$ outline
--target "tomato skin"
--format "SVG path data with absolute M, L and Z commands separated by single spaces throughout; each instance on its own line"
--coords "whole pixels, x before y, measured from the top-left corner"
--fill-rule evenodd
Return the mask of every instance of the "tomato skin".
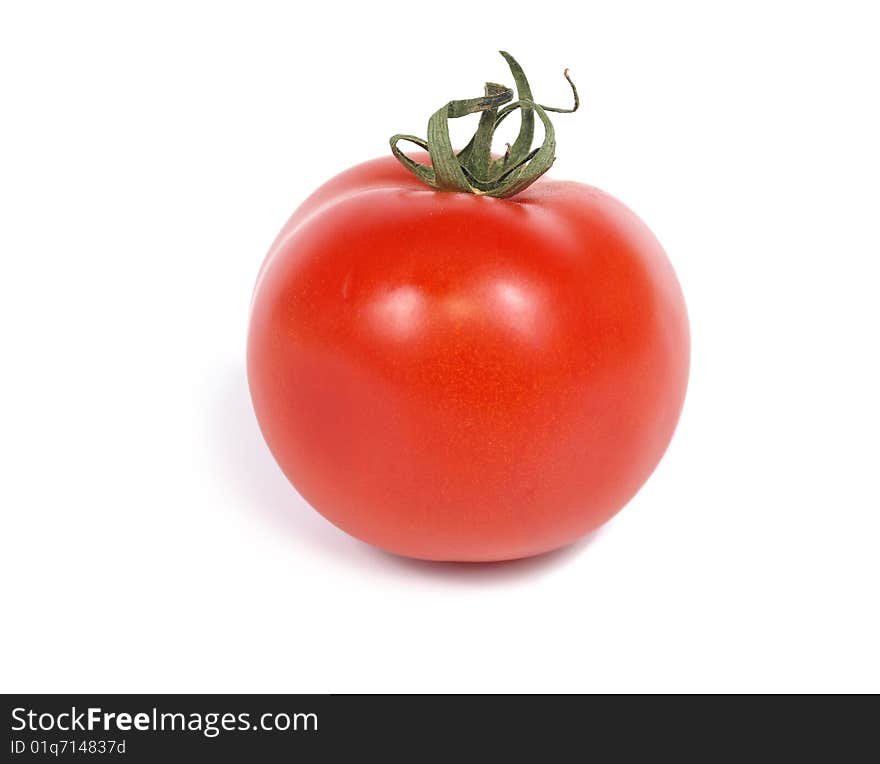
M 679 418 L 687 383 L 690 344 L 686 311 L 678 281 L 659 243 L 635 215 L 612 197 L 586 185 L 543 179 L 510 200 L 429 190 L 390 157 L 360 164 L 326 183 L 295 212 L 268 253 L 254 291 L 248 341 L 248 378 L 258 422 L 275 459 L 305 499 L 337 526 L 368 543 L 401 555 L 431 560 L 494 561 L 535 555 L 568 544 L 607 521 L 634 495 L 661 459 Z

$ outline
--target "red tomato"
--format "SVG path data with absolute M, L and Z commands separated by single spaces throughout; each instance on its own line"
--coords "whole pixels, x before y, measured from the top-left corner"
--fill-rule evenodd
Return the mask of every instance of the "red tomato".
M 635 494 L 659 461 L 670 440 L 683 404 L 689 365 L 688 323 L 680 286 L 662 248 L 645 225 L 621 203 L 597 189 L 576 183 L 543 179 L 510 200 L 430 190 L 390 156 L 358 165 L 327 182 L 298 209 L 276 240 L 262 268 L 254 293 L 248 344 L 248 376 L 257 418 L 275 459 L 304 498 L 338 527 L 369 543 L 398 554 L 431 560 L 494 561 L 534 555 L 568 544 L 607 521 Z

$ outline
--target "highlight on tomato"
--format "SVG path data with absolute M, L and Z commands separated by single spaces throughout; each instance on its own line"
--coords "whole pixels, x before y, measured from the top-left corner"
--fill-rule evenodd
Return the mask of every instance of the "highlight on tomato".
M 447 102 L 428 119 L 427 138 L 395 134 L 390 155 L 354 166 L 321 186 L 295 211 L 274 242 L 259 273 L 252 301 L 247 350 L 248 379 L 257 420 L 275 460 L 302 496 L 328 520 L 355 537 L 393 553 L 426 560 L 497 561 L 536 555 L 573 542 L 608 520 L 630 500 L 656 467 L 672 437 L 684 400 L 689 368 L 689 328 L 682 292 L 666 254 L 647 226 L 621 202 L 586 184 L 543 177 L 555 159 L 555 134 L 549 113 L 576 111 L 578 92 L 565 71 L 574 96 L 573 108 L 553 108 L 536 102 L 520 64 L 503 52 L 516 89 L 488 82 L 481 97 Z M 479 112 L 477 132 L 463 149 L 453 150 L 448 121 Z M 516 111 L 521 122 L 516 140 L 499 156 L 491 151 L 495 129 Z M 425 153 L 413 159 L 400 149 L 408 141 Z M 543 123 L 543 142 L 533 148 L 536 119 Z

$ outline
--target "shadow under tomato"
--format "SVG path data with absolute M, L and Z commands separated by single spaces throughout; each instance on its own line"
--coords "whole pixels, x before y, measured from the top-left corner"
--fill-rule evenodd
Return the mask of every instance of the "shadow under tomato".
M 469 562 L 444 562 L 417 560 L 399 556 L 376 549 L 375 554 L 381 556 L 385 565 L 401 570 L 404 574 L 432 577 L 456 581 L 503 581 L 541 574 L 563 567 L 579 556 L 602 532 L 598 529 L 568 546 L 539 555 L 520 559 L 492 562 L 473 563 Z
M 326 556 L 333 563 L 353 566 L 361 572 L 385 572 L 396 576 L 425 578 L 451 582 L 504 582 L 549 573 L 568 564 L 596 539 L 600 531 L 596 531 L 564 548 L 535 557 L 492 563 L 431 562 L 405 558 L 377 549 L 349 536 L 326 520 L 301 497 L 279 469 L 262 437 L 252 408 L 244 368 L 232 366 L 216 377 L 217 391 L 208 410 L 207 436 L 216 468 L 216 473 L 249 516 L 267 525 L 294 544 L 304 544 Z

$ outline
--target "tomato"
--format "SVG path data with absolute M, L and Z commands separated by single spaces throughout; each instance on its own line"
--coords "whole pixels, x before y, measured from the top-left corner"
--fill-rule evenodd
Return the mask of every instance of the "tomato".
M 253 296 L 247 355 L 248 378 L 258 422 L 274 458 L 304 498 L 333 523 L 359 539 L 400 555 L 433 560 L 492 561 L 535 555 L 568 544 L 606 522 L 636 493 L 665 453 L 683 405 L 689 365 L 688 321 L 679 283 L 658 241 L 632 212 L 609 195 L 586 185 L 543 178 L 510 199 L 431 190 L 390 156 L 358 165 L 327 182 L 300 207 L 279 235 L 265 261 Z

